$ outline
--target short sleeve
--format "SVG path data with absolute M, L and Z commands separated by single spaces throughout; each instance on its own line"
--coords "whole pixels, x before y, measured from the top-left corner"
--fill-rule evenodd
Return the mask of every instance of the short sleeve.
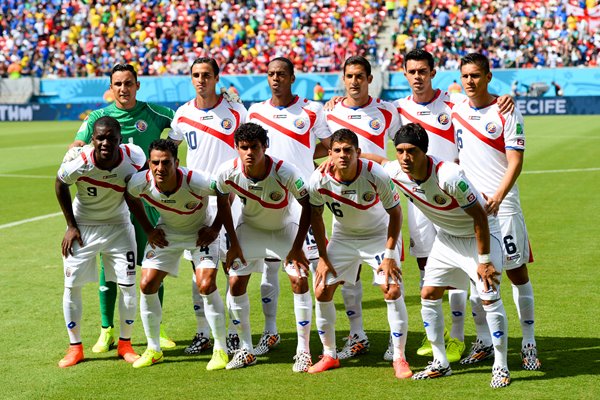
M 321 180 L 322 175 L 320 171 L 316 170 L 312 174 L 309 181 L 308 188 L 310 199 L 310 204 L 316 207 L 324 206 L 325 202 L 321 195 L 319 191 Z
M 518 110 L 514 110 L 506 119 L 503 132 L 505 145 L 505 149 L 524 151 L 525 149 L 525 136 L 523 118 L 521 114 Z
M 457 201 L 458 204 L 463 208 L 467 208 L 473 205 L 477 200 L 477 192 L 471 182 L 467 179 L 463 170 L 459 165 L 449 162 L 445 162 L 439 167 L 438 172 L 439 184 L 442 189 Z

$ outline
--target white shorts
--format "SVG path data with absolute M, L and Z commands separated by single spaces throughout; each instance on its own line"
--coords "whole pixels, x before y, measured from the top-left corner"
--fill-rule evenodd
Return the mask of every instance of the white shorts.
M 218 238 L 208 246 L 200 248 L 196 246 L 197 235 L 181 234 L 165 231 L 167 240 L 170 244 L 163 248 L 153 248 L 149 245 L 146 246 L 144 257 L 142 264 L 142 268 L 155 269 L 166 272 L 174 277 L 178 277 L 178 268 L 182 254 L 187 250 L 195 268 L 216 268 L 218 263 L 219 245 L 219 240 Z
M 478 261 L 478 250 L 476 238 L 463 238 L 449 235 L 439 230 L 435 240 L 425 268 L 424 286 L 439 287 L 451 287 L 464 290 L 469 290 L 469 280 L 473 281 L 476 285 L 480 298 L 484 300 L 493 300 L 500 299 L 499 286 L 495 290 L 485 291 L 483 284 L 477 275 Z M 492 234 L 490 241 L 490 255 L 492 263 L 498 272 L 502 273 L 502 249 L 499 238 Z M 500 281 L 501 274 L 497 277 Z
M 385 283 L 383 274 L 378 274 L 377 270 L 383 259 L 387 237 L 386 235 L 362 239 L 352 239 L 333 236 L 327 246 L 327 253 L 330 261 L 337 274 L 337 278 L 329 273 L 326 280 L 326 285 L 342 282 L 355 282 L 360 265 L 364 262 L 371 266 L 373 273 L 373 284 L 377 285 L 381 285 Z M 400 250 L 397 245 L 397 251 L 396 264 L 401 269 Z M 395 283 L 391 279 L 389 283 Z
M 79 229 L 84 246 L 80 247 L 76 241 L 73 247 L 73 254 L 63 259 L 65 282 L 65 287 L 78 287 L 90 282 L 98 282 L 98 273 L 96 267 L 96 256 L 102 253 L 106 281 L 116 282 L 125 285 L 135 285 L 136 281 L 136 248 L 134 227 L 130 222 L 121 224 L 99 225 L 80 225 Z
M 524 264 L 533 262 L 533 258 L 528 238 L 528 234 L 522 212 L 521 214 L 499 215 L 498 219 L 502 234 L 502 239 L 504 255 L 504 269 L 509 270 L 516 269 Z
M 407 210 L 408 224 L 410 236 L 410 246 L 409 250 L 411 255 L 416 258 L 425 258 L 429 256 L 437 233 L 437 231 L 434 225 L 412 202 L 408 202 Z

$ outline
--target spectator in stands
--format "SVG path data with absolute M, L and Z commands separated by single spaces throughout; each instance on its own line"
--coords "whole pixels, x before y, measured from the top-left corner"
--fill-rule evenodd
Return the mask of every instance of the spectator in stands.
M 314 87 L 313 90 L 313 100 L 318 101 L 322 101 L 324 97 L 324 93 L 325 93 L 324 89 L 320 84 L 320 82 L 317 82 Z

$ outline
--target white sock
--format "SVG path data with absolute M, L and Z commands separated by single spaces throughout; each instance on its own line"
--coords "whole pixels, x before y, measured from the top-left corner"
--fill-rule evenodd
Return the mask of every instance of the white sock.
M 81 339 L 80 328 L 82 316 L 82 291 L 81 287 L 65 287 L 63 295 L 63 312 L 69 338 L 71 344 L 81 343 Z
M 119 301 L 120 332 L 119 337 L 123 339 L 130 339 L 132 334 L 133 326 L 137 313 L 137 290 L 135 285 L 128 286 L 118 285 L 120 290 Z
M 446 354 L 444 336 L 444 320 L 442 304 L 442 299 L 432 300 L 421 299 L 421 312 L 427 337 L 432 346 L 434 360 L 437 360 L 445 367 L 449 365 Z
M 237 327 L 234 321 L 233 312 L 232 314 L 230 303 L 230 297 L 229 293 L 230 289 L 229 282 L 229 278 L 230 277 L 226 276 L 226 297 L 225 295 L 228 318 L 228 322 L 227 333 L 229 335 L 237 335 Z
M 337 357 L 335 338 L 335 331 L 336 313 L 335 306 L 333 301 L 321 302 L 317 300 L 316 303 L 316 323 L 319 336 L 323 345 L 323 354 L 328 355 L 336 359 Z
M 490 305 L 484 305 L 483 307 L 486 313 L 486 318 L 490 329 L 489 330 L 492 337 L 495 358 L 493 367 L 507 368 L 507 352 L 508 332 L 507 319 L 502 301 L 503 300 L 499 300 Z
M 208 338 L 210 333 L 210 327 L 205 315 L 204 304 L 203 299 L 198 289 L 197 284 L 195 272 L 192 277 L 192 297 L 195 316 L 196 316 L 197 328 L 196 332 L 201 335 Z
M 513 299 L 515 303 L 520 321 L 522 333 L 522 348 L 529 344 L 536 345 L 535 336 L 535 329 L 534 324 L 535 320 L 534 315 L 534 298 L 532 286 L 530 280 L 528 282 L 522 285 L 512 285 L 513 293 Z
M 424 282 L 425 270 L 423 269 L 419 269 L 420 277 L 420 289 L 422 289 Z
M 220 296 L 218 288 L 208 295 L 201 295 L 204 303 L 205 315 L 213 335 L 214 341 L 214 350 L 226 350 L 226 342 L 225 338 L 226 334 L 225 321 L 225 310 L 222 298 Z
M 350 336 L 356 335 L 360 338 L 366 337 L 366 333 L 364 331 L 362 313 L 362 296 L 363 298 L 362 282 L 359 280 L 353 285 L 347 282 L 342 285 L 341 291 L 345 307 L 345 311 L 349 321 L 350 329 Z
M 158 293 L 150 294 L 148 295 L 141 293 L 140 310 L 141 319 L 143 324 L 148 343 L 148 349 L 156 351 L 160 351 L 160 325 L 162 318 L 162 309 L 159 298 Z
M 467 291 L 463 290 L 453 289 L 448 291 L 449 302 L 452 318 L 452 325 L 450 335 L 451 338 L 455 338 L 464 343 L 464 324 L 466 308 Z
M 294 293 L 294 309 L 296 321 L 297 337 L 298 340 L 296 354 L 303 352 L 306 352 L 310 353 L 309 341 L 312 322 L 312 297 L 309 290 L 308 292 L 301 294 Z
M 471 284 L 471 289 L 470 300 L 472 311 L 473 318 L 475 325 L 477 335 L 477 339 L 481 340 L 486 347 L 492 344 L 492 340 L 489 331 L 486 318 L 485 313 L 481 299 L 480 299 L 475 285 Z
M 267 331 L 273 334 L 278 332 L 276 320 L 279 294 L 279 275 L 280 261 L 265 261 L 260 288 L 263 313 L 265 318 L 264 331 Z
M 236 324 L 240 340 L 240 348 L 245 349 L 253 354 L 253 348 L 250 324 L 250 306 L 248 293 L 238 296 L 231 296 L 229 293 L 229 302 L 234 319 L 234 323 Z
M 390 328 L 393 347 L 393 359 L 405 359 L 405 347 L 407 338 L 408 326 L 408 318 L 406 306 L 402 296 L 394 300 L 385 300 L 387 304 L 387 311 L 388 321 Z

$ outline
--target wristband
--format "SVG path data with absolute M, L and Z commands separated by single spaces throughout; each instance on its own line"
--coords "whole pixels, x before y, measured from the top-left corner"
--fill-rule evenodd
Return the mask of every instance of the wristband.
M 394 259 L 398 256 L 398 252 L 397 249 L 388 249 L 386 248 L 384 253 L 384 257 L 382 258 Z
M 479 254 L 478 257 L 478 262 L 481 264 L 487 264 L 491 263 L 491 261 L 490 254 L 488 253 L 486 254 Z

